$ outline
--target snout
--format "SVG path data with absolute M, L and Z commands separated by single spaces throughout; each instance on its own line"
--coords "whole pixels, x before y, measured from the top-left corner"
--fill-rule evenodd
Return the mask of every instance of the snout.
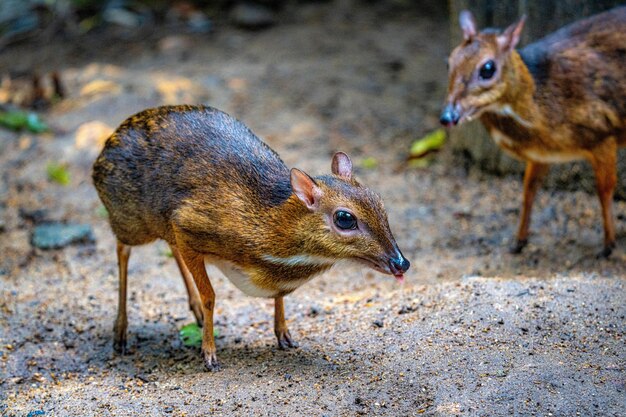
M 446 127 L 450 127 L 458 124 L 460 117 L 460 113 L 457 108 L 457 107 L 452 104 L 447 104 L 442 111 L 440 118 L 440 123 Z
M 389 260 L 389 268 L 392 274 L 400 279 L 404 273 L 408 270 L 410 266 L 410 262 L 403 256 L 401 252 L 398 251 L 397 255 Z
M 384 274 L 389 274 L 394 276 L 398 281 L 402 282 L 404 277 L 403 274 L 410 268 L 410 263 L 396 247 L 391 253 L 381 254 L 374 257 L 359 257 L 355 259 L 359 262 L 368 266 L 371 268 Z

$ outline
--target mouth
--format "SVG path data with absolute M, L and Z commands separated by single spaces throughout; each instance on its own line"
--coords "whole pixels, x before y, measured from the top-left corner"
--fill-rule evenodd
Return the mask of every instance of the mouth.
M 377 271 L 386 275 L 393 275 L 397 281 L 397 282 L 402 283 L 404 282 L 404 274 L 400 271 L 392 271 L 387 264 L 372 260 L 367 258 L 360 257 L 356 258 L 359 262 Z
M 391 263 L 391 265 L 389 268 L 389 272 L 395 277 L 398 282 L 404 282 L 404 272 L 399 269 L 395 268 L 393 265 L 393 263 Z
M 405 283 L 404 282 L 404 276 L 401 272 L 400 274 L 394 274 L 394 276 L 397 282 L 401 284 Z
M 475 119 L 478 115 L 477 109 L 474 107 L 472 107 L 465 110 L 459 119 L 457 123 L 458 124 L 464 123 L 466 121 L 471 121 Z

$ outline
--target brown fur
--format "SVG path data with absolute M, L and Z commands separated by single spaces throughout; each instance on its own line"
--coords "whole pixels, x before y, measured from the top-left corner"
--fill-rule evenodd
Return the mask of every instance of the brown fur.
M 461 15 L 461 23 L 465 36 L 463 43 L 454 50 L 449 59 L 450 71 L 447 104 L 457 111 L 461 122 L 478 117 L 500 146 L 511 155 L 527 162 L 524 190 L 524 204 L 514 252 L 519 252 L 526 243 L 533 199 L 541 179 L 547 171 L 547 164 L 583 159 L 590 162 L 596 174 L 605 230 L 605 248 L 603 253 L 608 256 L 615 243 L 615 237 L 611 209 L 611 202 L 616 180 L 616 154 L 618 146 L 626 146 L 626 7 L 621 7 L 574 23 L 519 51 L 514 49 L 523 25 L 523 20 L 501 33 L 493 30 L 488 30 L 478 33 L 468 11 Z M 498 69 L 491 80 L 481 80 L 478 75 L 481 66 L 490 58 L 494 61 Z
M 296 169 L 290 171 L 273 151 L 242 124 L 224 113 L 208 107 L 171 106 L 146 110 L 126 120 L 108 140 L 93 169 L 94 184 L 109 213 L 111 226 L 122 248 L 162 239 L 169 243 L 186 283 L 191 306 L 199 322 L 204 321 L 203 355 L 208 368 L 216 365 L 212 328 L 212 318 L 215 296 L 204 267 L 204 259 L 222 266 L 223 262 L 248 275 L 255 288 L 276 300 L 276 334 L 281 347 L 294 346 L 285 323 L 282 298 L 312 277 L 328 269 L 339 259 L 357 260 L 386 273 L 392 273 L 390 261 L 403 258 L 389 229 L 385 210 L 379 197 L 352 178 L 349 157 L 340 153 L 333 158 L 333 175 L 312 178 Z M 341 234 L 333 225 L 333 214 L 339 208 L 350 210 L 360 222 L 357 231 Z M 118 314 L 116 346 L 124 348 L 126 312 Z M 120 250 L 120 288 L 125 287 L 127 254 Z M 191 286 L 189 276 L 193 277 L 200 297 Z M 125 302 L 120 295 L 120 310 Z

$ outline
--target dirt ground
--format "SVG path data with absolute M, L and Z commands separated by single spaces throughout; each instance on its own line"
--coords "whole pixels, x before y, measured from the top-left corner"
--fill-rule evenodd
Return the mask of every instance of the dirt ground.
M 454 164 L 445 152 L 427 169 L 407 169 L 403 164 L 411 142 L 437 126 L 439 107 L 445 94 L 445 60 L 450 47 L 444 13 L 390 12 L 372 6 L 347 9 L 340 2 L 309 5 L 282 17 L 279 26 L 253 33 L 220 25 L 208 36 L 156 31 L 140 39 L 117 33 L 73 43 L 23 44 L 2 52 L 0 67 L 25 72 L 35 64 L 61 69 L 70 96 L 44 115 L 56 133 L 39 135 L 0 132 L 0 219 L 0 416 L 246 415 L 329 416 L 377 415 L 484 416 L 617 416 L 626 414 L 626 202 L 616 202 L 618 249 L 609 260 L 596 260 L 603 238 L 597 198 L 582 192 L 542 192 L 536 203 L 530 245 L 522 255 L 510 256 L 506 250 L 516 226 L 521 195 L 520 178 L 493 178 Z M 217 294 L 217 348 L 222 370 L 206 373 L 197 348 L 184 347 L 177 334 L 181 326 L 192 321 L 183 285 L 164 243 L 136 248 L 130 260 L 129 354 L 121 357 L 112 352 L 112 329 L 116 308 L 117 271 L 113 237 L 90 179 L 90 169 L 105 132 L 142 108 L 163 104 L 202 102 L 238 117 L 281 154 L 288 166 L 297 166 L 315 175 L 329 172 L 331 152 L 342 149 L 353 157 L 360 180 L 382 194 L 397 241 L 412 265 L 402 286 L 391 278 L 356 266 L 340 266 L 308 283 L 285 299 L 288 324 L 300 347 L 289 351 L 277 350 L 272 329 L 272 301 L 246 297 L 217 273 L 212 274 Z M 97 243 L 45 252 L 31 247 L 29 241 L 35 217 L 93 225 Z M 72 180 L 67 187 L 47 181 L 46 166 L 50 161 L 66 163 Z M 377 167 L 363 168 L 365 158 L 376 158 Z

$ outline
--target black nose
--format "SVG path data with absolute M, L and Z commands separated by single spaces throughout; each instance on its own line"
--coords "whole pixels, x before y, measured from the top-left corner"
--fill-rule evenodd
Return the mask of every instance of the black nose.
M 410 262 L 399 252 L 397 257 L 390 260 L 390 267 L 391 271 L 394 275 L 403 274 L 408 270 L 410 266 Z
M 445 126 L 449 127 L 457 124 L 459 120 L 459 113 L 452 104 L 447 104 L 444 108 L 440 116 L 440 123 Z

